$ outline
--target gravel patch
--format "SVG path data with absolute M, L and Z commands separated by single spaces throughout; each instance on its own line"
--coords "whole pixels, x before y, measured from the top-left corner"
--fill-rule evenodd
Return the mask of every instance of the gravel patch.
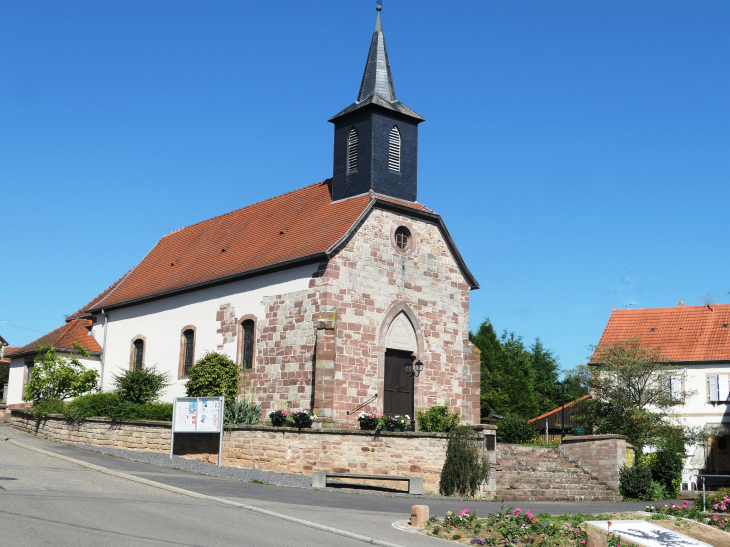
M 229 478 L 247 482 L 256 481 L 277 485 L 304 488 L 311 488 L 311 478 L 300 474 L 285 474 L 254 469 L 220 466 L 178 456 L 169 457 L 169 454 L 143 451 L 136 451 L 91 445 L 75 444 L 71 445 L 93 451 L 140 462 L 147 463 L 214 476 Z

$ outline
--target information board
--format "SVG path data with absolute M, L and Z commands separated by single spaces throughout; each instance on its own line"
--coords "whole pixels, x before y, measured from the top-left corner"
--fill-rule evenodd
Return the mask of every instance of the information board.
M 170 457 L 173 457 L 175 433 L 220 433 L 219 446 L 218 465 L 221 466 L 224 413 L 224 397 L 176 397 L 173 401 L 173 417 L 171 437 Z

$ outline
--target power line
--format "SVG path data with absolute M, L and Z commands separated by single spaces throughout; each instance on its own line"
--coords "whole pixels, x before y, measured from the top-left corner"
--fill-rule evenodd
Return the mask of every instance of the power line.
M 4 323 L 7 326 L 9 326 L 21 329 L 44 334 L 46 332 L 19 326 L 8 323 L 4 320 L 0 320 L 0 322 Z

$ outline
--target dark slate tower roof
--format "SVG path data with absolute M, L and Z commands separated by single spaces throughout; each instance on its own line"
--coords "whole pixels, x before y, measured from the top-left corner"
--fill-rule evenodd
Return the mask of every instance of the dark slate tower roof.
M 342 116 L 348 114 L 372 104 L 391 110 L 420 121 L 425 120 L 415 112 L 397 100 L 383 32 L 380 12 L 382 7 L 378 5 L 376 23 L 358 96 L 357 101 L 332 117 L 329 121 L 333 122 Z

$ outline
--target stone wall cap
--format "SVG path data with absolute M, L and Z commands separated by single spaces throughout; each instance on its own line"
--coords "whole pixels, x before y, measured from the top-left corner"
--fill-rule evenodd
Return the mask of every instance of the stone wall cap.
M 608 434 L 604 435 L 596 435 L 574 436 L 568 436 L 564 438 L 561 442 L 562 444 L 569 443 L 589 442 L 594 441 L 603 440 L 618 439 L 627 440 L 628 438 L 627 436 L 615 434 Z
M 172 423 L 165 421 L 139 420 L 133 420 L 115 421 L 107 417 L 89 417 L 84 420 L 86 422 L 99 422 L 117 425 L 128 424 L 137 425 L 160 426 L 170 428 Z M 11 409 L 11 415 L 17 416 L 19 415 L 31 419 L 36 419 L 32 412 L 28 411 L 28 409 Z M 52 418 L 52 419 L 72 422 L 63 414 L 48 413 L 44 419 Z

